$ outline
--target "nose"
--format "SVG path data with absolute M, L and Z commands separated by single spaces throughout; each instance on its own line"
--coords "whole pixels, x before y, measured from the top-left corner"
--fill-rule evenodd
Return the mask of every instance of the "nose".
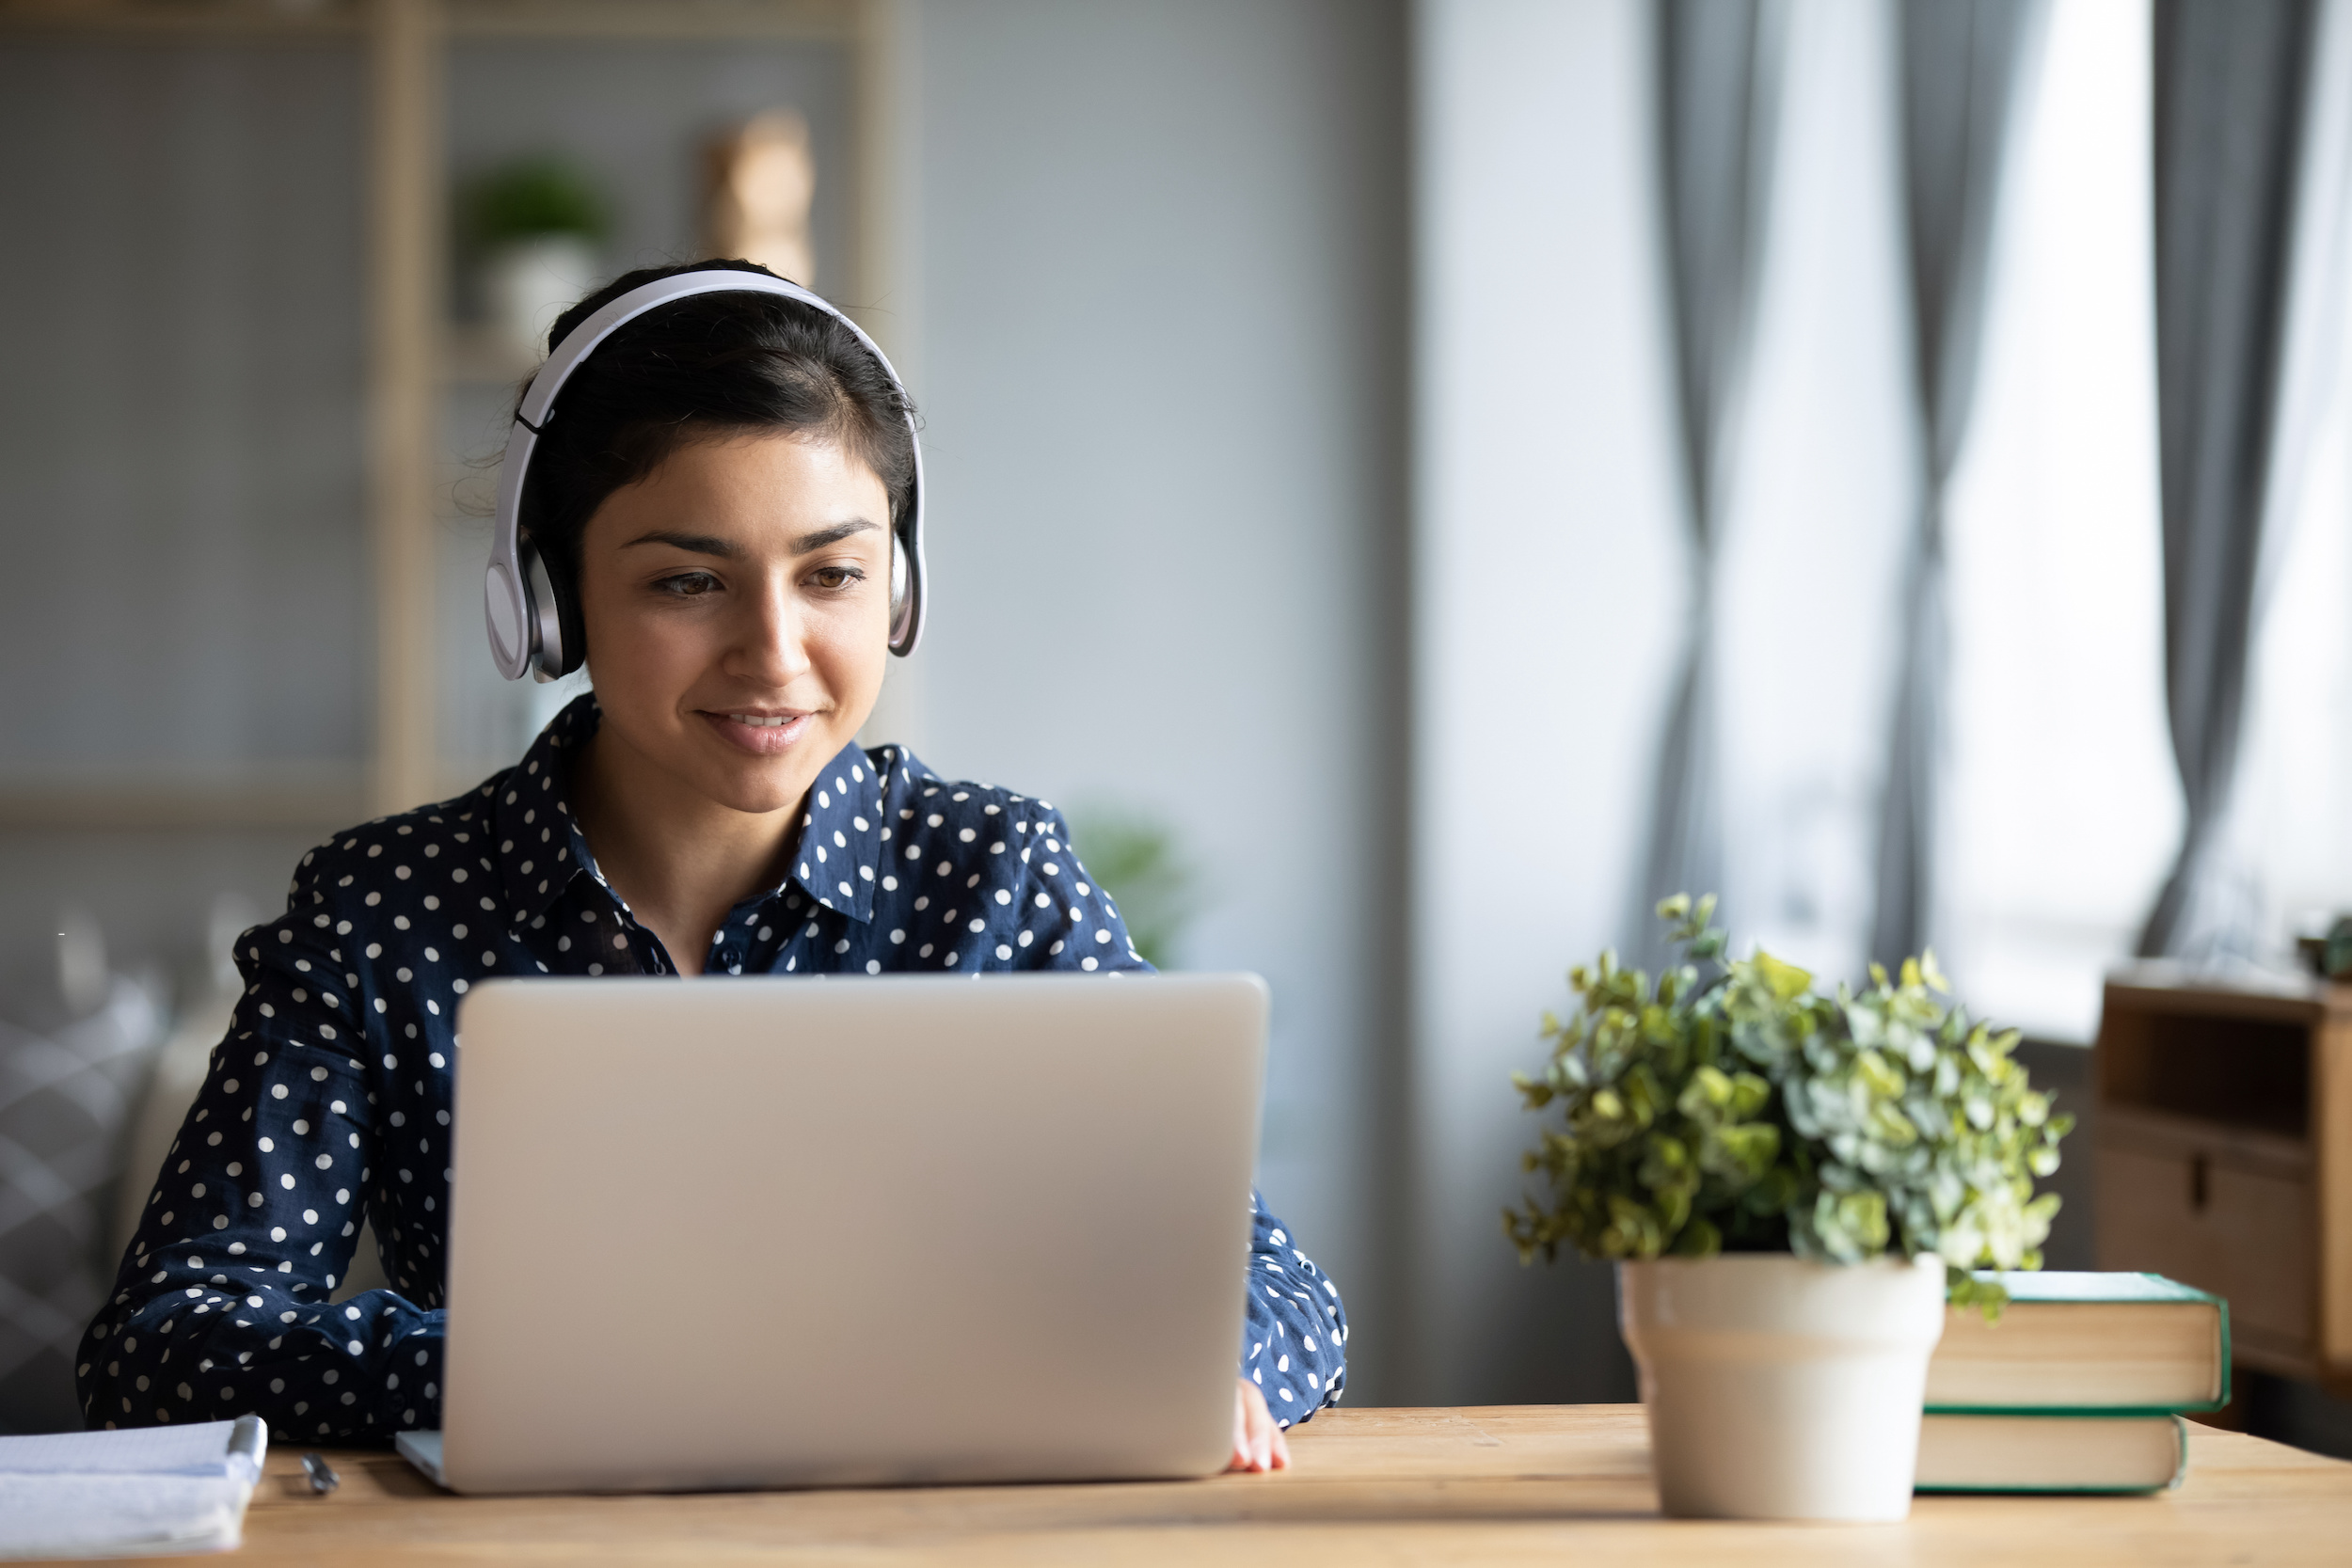
M 805 644 L 803 618 L 788 575 L 771 576 L 763 592 L 738 600 L 741 607 L 723 666 L 728 676 L 756 687 L 779 690 L 793 684 L 813 668 Z

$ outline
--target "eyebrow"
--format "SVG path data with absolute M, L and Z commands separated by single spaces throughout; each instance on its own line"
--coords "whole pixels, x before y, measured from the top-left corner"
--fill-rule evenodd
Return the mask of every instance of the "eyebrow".
M 861 532 L 874 531 L 877 525 L 866 519 L 857 517 L 801 535 L 792 541 L 791 548 L 794 555 L 804 555 L 836 543 Z
M 687 551 L 730 561 L 738 558 L 743 553 L 734 541 L 719 536 L 695 534 L 676 531 L 660 530 L 647 532 L 628 542 L 623 548 L 650 544 L 665 545 Z M 797 556 L 808 554 L 863 531 L 874 531 L 876 523 L 858 517 L 803 534 L 790 541 L 791 553 Z

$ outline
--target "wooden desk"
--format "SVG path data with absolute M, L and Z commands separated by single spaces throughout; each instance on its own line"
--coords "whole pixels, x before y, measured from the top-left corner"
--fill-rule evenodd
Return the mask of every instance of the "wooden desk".
M 1638 1405 L 1328 1411 L 1295 1435 L 1293 1471 L 1185 1483 L 616 1497 L 457 1498 L 437 1492 L 387 1452 L 334 1453 L 343 1485 L 324 1499 L 309 1495 L 294 1447 L 275 1448 L 249 1513 L 242 1561 L 255 1564 L 664 1563 L 980 1564 L 1290 1563 L 1576 1563 L 2032 1565 L 2343 1564 L 2352 1560 L 2352 1465 L 2242 1435 L 2192 1428 L 2190 1478 L 2180 1491 L 2145 1497 L 1921 1497 L 1901 1526 L 1746 1525 L 1661 1521 L 1648 1478 L 1646 1435 Z

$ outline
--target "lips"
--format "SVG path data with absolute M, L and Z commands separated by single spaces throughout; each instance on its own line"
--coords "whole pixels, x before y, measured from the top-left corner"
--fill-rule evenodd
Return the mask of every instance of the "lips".
M 750 755 L 773 756 L 787 751 L 808 731 L 812 716 L 804 712 L 763 712 L 756 710 L 733 710 L 720 713 L 702 709 L 698 714 L 725 743 Z

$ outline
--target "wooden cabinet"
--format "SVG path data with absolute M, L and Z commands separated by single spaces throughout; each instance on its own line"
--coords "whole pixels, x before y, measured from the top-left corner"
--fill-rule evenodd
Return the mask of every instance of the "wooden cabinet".
M 2096 1055 L 2097 1256 L 2101 1269 L 2155 1271 L 2229 1299 L 2235 1360 L 2260 1370 L 2352 1386 L 2352 987 L 2284 980 L 2274 986 L 2232 985 L 2151 963 L 2117 973 L 2107 983 Z

